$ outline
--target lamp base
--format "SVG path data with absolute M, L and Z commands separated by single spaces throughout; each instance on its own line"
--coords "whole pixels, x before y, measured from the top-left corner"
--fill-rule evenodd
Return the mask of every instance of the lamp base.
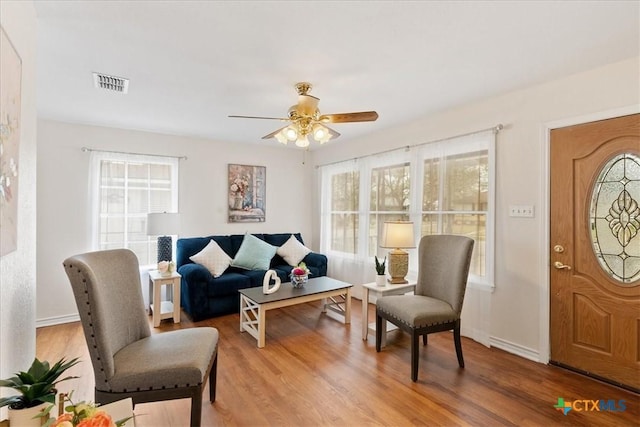
M 399 249 L 394 250 L 390 251 L 388 256 L 389 262 L 389 273 L 392 278 L 387 280 L 391 284 L 405 284 L 409 282 L 404 278 L 408 272 L 408 253 Z
M 172 261 L 172 236 L 161 236 L 157 238 L 157 262 L 166 261 Z

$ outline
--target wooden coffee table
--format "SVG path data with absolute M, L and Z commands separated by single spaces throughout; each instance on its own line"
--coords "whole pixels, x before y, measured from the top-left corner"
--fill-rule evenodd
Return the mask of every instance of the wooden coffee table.
M 262 349 L 265 345 L 266 325 L 266 311 L 274 309 L 323 299 L 322 310 L 323 314 L 328 309 L 342 316 L 345 324 L 349 324 L 351 316 L 351 285 L 328 277 L 311 278 L 302 288 L 295 288 L 289 283 L 283 283 L 278 291 L 272 294 L 264 294 L 261 286 L 239 290 L 240 296 L 240 332 L 246 331 L 257 340 L 257 346 Z

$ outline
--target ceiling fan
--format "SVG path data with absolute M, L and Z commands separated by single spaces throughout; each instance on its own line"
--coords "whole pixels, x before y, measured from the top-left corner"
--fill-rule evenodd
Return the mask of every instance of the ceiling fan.
M 290 124 L 262 137 L 262 139 L 276 138 L 280 142 L 284 144 L 295 141 L 296 145 L 303 148 L 309 146 L 309 136 L 315 141 L 322 144 L 333 138 L 338 138 L 341 134 L 325 125 L 327 123 L 342 123 L 375 121 L 378 117 L 377 112 L 373 111 L 331 114 L 321 114 L 318 108 L 319 98 L 307 94 L 313 86 L 307 82 L 300 82 L 295 85 L 298 95 L 298 103 L 290 107 L 287 118 L 233 115 L 228 116 L 232 118 L 242 118 L 276 120 L 290 122 Z

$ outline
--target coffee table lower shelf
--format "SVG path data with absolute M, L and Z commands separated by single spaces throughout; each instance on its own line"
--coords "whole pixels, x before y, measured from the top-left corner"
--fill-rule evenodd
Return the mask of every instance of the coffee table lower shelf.
M 256 339 L 258 348 L 264 348 L 266 339 L 266 311 L 323 299 L 322 310 L 323 314 L 328 310 L 333 311 L 343 317 L 345 324 L 350 324 L 351 312 L 351 285 L 344 283 L 338 289 L 322 290 L 312 293 L 291 296 L 290 284 L 285 283 L 280 291 L 286 296 L 281 299 L 274 297 L 278 293 L 270 295 L 263 295 L 260 288 L 260 294 L 256 293 L 257 287 L 249 290 L 240 290 L 240 332 L 247 332 Z M 305 287 L 311 287 L 312 280 L 320 280 L 325 278 L 311 279 Z

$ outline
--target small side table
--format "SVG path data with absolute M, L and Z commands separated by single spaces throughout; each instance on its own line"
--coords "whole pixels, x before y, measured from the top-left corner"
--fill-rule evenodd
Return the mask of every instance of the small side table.
M 180 323 L 180 293 L 181 275 L 175 271 L 169 275 L 162 275 L 158 270 L 151 270 L 149 273 L 149 300 L 150 304 L 149 309 L 153 317 L 153 323 L 154 327 L 159 327 L 161 320 L 164 319 L 173 318 L 174 323 Z M 161 290 L 164 285 L 170 286 L 168 294 L 172 296 L 172 300 L 161 301 Z
M 383 286 L 377 286 L 375 282 L 362 284 L 363 295 L 362 302 L 362 339 L 366 342 L 369 332 L 375 335 L 375 322 L 369 324 L 368 307 L 370 294 L 377 298 L 388 295 L 402 295 L 415 290 L 416 283 L 402 284 L 391 284 L 387 283 Z M 387 322 L 385 320 L 382 324 L 382 346 L 386 345 Z M 389 323 L 389 330 L 396 329 L 395 325 Z

